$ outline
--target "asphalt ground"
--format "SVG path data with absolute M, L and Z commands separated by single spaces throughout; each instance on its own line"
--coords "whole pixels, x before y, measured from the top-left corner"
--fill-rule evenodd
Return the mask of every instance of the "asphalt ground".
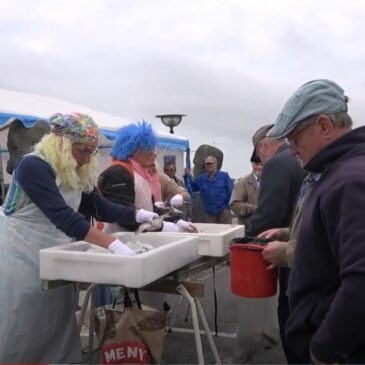
M 280 342 L 276 314 L 276 297 L 264 299 L 250 299 L 238 297 L 230 292 L 229 277 L 229 268 L 226 263 L 216 268 L 215 283 L 217 298 L 217 322 L 218 336 L 213 336 L 222 364 L 281 364 L 286 363 Z M 166 333 L 164 341 L 164 347 L 162 357 L 162 364 L 197 364 L 197 356 L 192 323 L 188 302 L 184 299 L 179 303 L 181 297 L 177 295 L 168 295 L 164 298 L 172 308 L 169 314 L 169 326 L 174 313 L 176 317 L 172 330 Z M 215 333 L 215 326 L 214 283 L 212 272 L 210 269 L 196 279 L 204 283 L 204 297 L 200 299 L 208 324 L 212 332 Z M 215 364 L 206 335 L 201 335 L 205 364 Z M 99 363 L 99 353 L 95 351 L 92 358 L 92 363 Z M 87 363 L 87 358 L 85 354 L 83 363 Z

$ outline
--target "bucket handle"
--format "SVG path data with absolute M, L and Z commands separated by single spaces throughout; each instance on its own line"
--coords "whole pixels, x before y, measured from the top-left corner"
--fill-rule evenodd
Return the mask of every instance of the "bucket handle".
M 245 245 L 252 244 L 258 245 L 264 247 L 266 247 L 269 242 L 274 241 L 271 239 L 267 239 L 255 237 L 246 236 L 244 237 L 239 237 L 232 239 L 231 244 Z

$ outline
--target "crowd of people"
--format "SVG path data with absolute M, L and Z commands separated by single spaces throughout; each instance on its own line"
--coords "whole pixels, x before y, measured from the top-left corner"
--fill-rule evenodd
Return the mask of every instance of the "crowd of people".
M 145 122 L 131 124 L 121 128 L 112 147 L 110 165 L 97 177 L 96 170 L 98 127 L 90 116 L 78 113 L 53 115 L 50 119 L 51 131 L 36 144 L 33 152 L 22 157 L 16 164 L 9 189 L 0 213 L 0 363 L 39 362 L 72 363 L 81 361 L 80 342 L 75 319 L 75 293 L 72 284 L 48 291 L 42 291 L 39 276 L 39 250 L 75 240 L 83 240 L 106 248 L 118 255 L 135 255 L 134 251 L 110 234 L 122 230 L 136 230 L 140 224 L 150 222 L 167 209 L 181 209 L 182 215 L 163 222 L 161 229 L 168 232 L 192 232 L 194 219 L 188 185 L 192 192 L 199 192 L 202 208 L 208 223 L 231 224 L 233 215 L 246 227 L 246 235 L 270 239 L 262 254 L 269 270 L 279 268 L 278 320 L 282 345 L 288 363 L 365 363 L 365 342 L 363 334 L 365 298 L 362 294 L 365 283 L 365 251 L 362 246 L 364 227 L 361 216 L 365 208 L 365 136 L 364 127 L 352 130 L 352 120 L 348 113 L 348 98 L 341 87 L 331 80 L 314 80 L 301 86 L 288 100 L 274 123 L 261 126 L 252 137 L 254 150 L 251 157 L 252 172 L 233 183 L 228 173 L 220 170 L 216 156 L 208 155 L 203 158 L 203 173 L 193 177 L 188 169 L 184 172 L 184 181 L 176 176 L 176 164 L 168 161 L 161 169 L 156 162 L 157 139 L 151 125 Z M 90 217 L 105 223 L 103 230 L 97 229 L 91 224 Z M 28 340 L 36 332 L 38 341 Z

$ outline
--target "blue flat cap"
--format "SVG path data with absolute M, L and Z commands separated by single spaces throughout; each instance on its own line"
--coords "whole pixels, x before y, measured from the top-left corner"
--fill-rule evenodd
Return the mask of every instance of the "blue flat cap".
M 324 79 L 317 79 L 304 84 L 291 96 L 278 116 L 272 129 L 268 132 L 267 137 L 278 139 L 284 138 L 301 122 L 312 116 L 320 114 L 333 114 L 341 112 L 345 112 L 348 110 L 346 100 L 343 89 L 333 81 Z

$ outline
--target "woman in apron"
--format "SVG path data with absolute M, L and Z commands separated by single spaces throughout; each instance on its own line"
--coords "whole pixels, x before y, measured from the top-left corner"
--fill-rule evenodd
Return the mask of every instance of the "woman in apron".
M 157 215 L 146 211 L 114 204 L 100 196 L 94 186 L 96 171 L 96 157 L 98 137 L 98 128 L 92 118 L 84 114 L 75 113 L 67 115 L 56 114 L 49 119 L 53 126 L 51 134 L 45 136 L 35 147 L 35 151 L 21 159 L 14 170 L 8 193 L 0 214 L 0 363 L 73 363 L 81 361 L 80 337 L 77 328 L 75 314 L 76 303 L 72 284 L 43 292 L 39 275 L 39 250 L 45 248 L 67 243 L 73 240 L 82 240 L 99 245 L 121 255 L 134 255 L 135 253 L 120 241 L 105 233 L 97 230 L 77 211 L 80 210 L 97 219 L 137 228 L 140 223 L 151 221 Z

